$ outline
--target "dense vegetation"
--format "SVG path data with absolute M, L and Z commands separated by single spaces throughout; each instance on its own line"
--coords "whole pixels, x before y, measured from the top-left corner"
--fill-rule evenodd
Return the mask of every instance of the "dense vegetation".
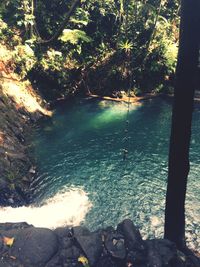
M 154 93 L 169 92 L 173 86 L 178 45 L 179 11 L 179 0 L 73 0 L 69 1 L 59 0 L 6 0 L 0 3 L 0 67 L 5 73 L 16 71 L 22 80 L 28 78 L 43 94 L 46 98 L 51 100 L 77 93 L 119 96 L 124 91 L 136 95 L 149 92 Z M 189 171 L 189 146 L 191 134 L 191 126 L 194 92 L 196 88 L 196 75 L 199 70 L 199 0 L 182 0 L 180 43 L 176 77 L 175 97 L 172 120 L 168 180 L 168 186 L 166 202 L 165 225 L 165 237 L 175 242 L 179 249 L 187 253 L 185 238 L 185 198 L 187 182 L 187 178 Z M 11 181 L 14 176 L 9 175 Z
M 179 10 L 179 1 L 165 0 L 108 0 L 104 1 L 96 0 L 69 1 L 59 0 L 36 0 L 8 0 L 0 2 L 0 42 L 12 48 L 13 59 L 10 63 L 10 67 L 19 73 L 22 79 L 28 77 L 43 89 L 43 94 L 50 99 L 80 92 L 84 94 L 90 92 L 105 95 L 111 95 L 123 90 L 127 91 L 130 86 L 132 94 L 139 94 L 147 92 L 158 92 L 169 90 L 173 82 L 176 61 L 179 20 L 178 16 Z M 49 39 L 57 32 L 73 2 L 77 2 L 77 5 L 60 36 L 49 42 L 43 41 Z

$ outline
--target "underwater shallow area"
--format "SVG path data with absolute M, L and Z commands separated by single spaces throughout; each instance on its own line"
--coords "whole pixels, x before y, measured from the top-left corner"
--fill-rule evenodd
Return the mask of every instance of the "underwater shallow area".
M 79 100 L 61 107 L 57 108 L 53 118 L 42 122 L 38 126 L 33 137 L 34 151 L 39 172 L 38 176 L 32 185 L 32 190 L 35 207 L 24 207 L 18 208 L 18 218 L 23 214 L 23 219 L 38 226 L 55 227 L 65 225 L 73 225 L 84 224 L 92 230 L 110 225 L 116 225 L 125 218 L 130 218 L 140 228 L 144 238 L 150 237 L 162 237 L 163 233 L 164 210 L 166 189 L 168 149 L 171 119 L 171 103 L 159 98 L 130 105 L 128 140 L 125 133 L 127 110 L 127 103 L 95 100 Z M 187 238 L 191 248 L 200 250 L 200 184 L 199 180 L 200 168 L 200 142 L 199 138 L 200 126 L 200 108 L 195 108 L 191 149 L 191 171 L 189 177 L 186 208 L 187 220 Z M 127 160 L 123 161 L 123 148 L 128 147 L 129 152 Z M 7 210 L 3 213 L 7 212 L 8 219 L 12 220 L 12 212 Z M 17 212 L 15 210 L 15 222 Z

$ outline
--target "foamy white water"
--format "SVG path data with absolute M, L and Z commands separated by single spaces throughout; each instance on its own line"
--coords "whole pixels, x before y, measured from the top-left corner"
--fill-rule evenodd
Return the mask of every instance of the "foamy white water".
M 43 205 L 39 207 L 30 206 L 26 207 L 25 206 L 16 208 L 8 207 L 0 207 L 0 223 L 11 222 L 22 222 L 24 221 L 35 226 L 39 227 L 43 227 L 54 228 L 64 226 L 76 226 L 80 224 L 84 219 L 86 215 L 92 206 L 91 202 L 90 202 L 86 192 L 79 188 L 74 188 L 69 190 L 65 189 L 56 194 L 54 197 L 47 199 Z

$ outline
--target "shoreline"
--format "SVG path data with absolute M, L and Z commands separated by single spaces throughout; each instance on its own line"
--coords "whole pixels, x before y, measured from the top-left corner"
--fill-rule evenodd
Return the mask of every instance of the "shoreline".
M 160 95 L 162 94 L 152 94 L 148 93 L 150 94 L 146 94 L 143 96 L 138 96 L 138 97 L 136 96 L 132 97 L 124 96 L 120 98 L 118 97 L 114 98 L 116 97 L 104 96 L 103 96 L 92 94 L 90 94 L 86 97 L 92 98 L 96 98 L 98 99 L 111 101 L 118 102 L 132 103 L 136 103 L 142 101 L 152 99 L 158 97 L 162 96 Z
M 122 98 L 116 97 L 104 96 L 93 94 L 89 94 L 84 97 L 87 98 L 94 98 L 102 100 L 106 100 L 116 102 L 134 103 L 136 103 L 136 104 L 142 101 L 148 100 L 160 97 L 162 98 L 166 98 L 171 100 L 174 98 L 174 94 L 168 94 L 160 93 L 158 94 L 148 93 L 141 96 L 137 96 L 131 97 L 129 98 L 128 96 L 120 97 Z M 196 91 L 195 94 L 194 99 L 194 103 L 196 104 L 200 104 L 200 91 Z
M 36 121 L 43 117 L 49 116 L 53 113 L 45 108 L 46 103 L 42 99 L 33 89 L 29 81 L 18 81 L 16 74 L 13 74 L 16 79 L 10 79 L 10 74 L 6 74 L 2 71 L 0 71 L 0 79 L 1 83 L 0 88 L 0 118 L 1 116 L 0 125 L 0 171 L 1 175 L 0 184 L 0 200 L 1 206 L 8 206 L 15 207 L 29 204 L 29 187 L 36 174 L 36 169 L 34 165 L 34 160 L 29 153 L 29 137 Z

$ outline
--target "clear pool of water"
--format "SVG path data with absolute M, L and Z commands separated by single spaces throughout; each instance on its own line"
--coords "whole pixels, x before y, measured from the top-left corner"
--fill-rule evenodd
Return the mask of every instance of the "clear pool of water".
M 47 205 L 47 200 L 53 203 L 55 195 L 65 199 L 65 205 L 53 206 L 45 216 L 47 220 L 51 220 L 48 216 L 58 216 L 62 213 L 60 224 L 81 223 L 93 229 L 110 225 L 115 225 L 125 218 L 131 218 L 140 228 L 144 237 L 161 237 L 163 233 L 163 226 L 167 171 L 167 162 L 171 115 L 171 104 L 161 99 L 154 99 L 136 105 L 132 103 L 130 107 L 128 142 L 124 133 L 127 110 L 127 104 L 123 103 L 94 100 L 78 100 L 73 103 L 57 108 L 53 118 L 41 123 L 38 127 L 33 138 L 33 146 L 39 172 L 37 178 L 32 185 L 34 201 L 37 205 Z M 200 128 L 200 109 L 195 109 L 191 150 L 191 170 L 189 178 L 186 208 L 187 214 L 187 238 L 193 248 L 200 250 L 200 164 L 200 140 L 199 136 Z M 129 149 L 128 159 L 124 162 L 122 150 L 128 143 Z M 73 193 L 70 199 L 70 192 L 79 192 L 79 198 L 75 197 L 72 202 Z M 67 203 L 71 202 L 70 207 L 74 207 L 74 212 L 67 210 Z M 68 221 L 67 220 L 69 213 L 73 213 Z

